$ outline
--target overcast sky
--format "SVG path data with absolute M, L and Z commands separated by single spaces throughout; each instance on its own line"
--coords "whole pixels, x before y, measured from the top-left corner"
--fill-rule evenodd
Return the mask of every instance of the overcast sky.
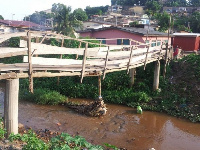
M 79 8 L 85 9 L 87 5 L 88 6 L 94 7 L 96 6 L 100 6 L 111 5 L 111 0 L 0 0 L 0 15 L 2 15 L 3 16 L 5 20 L 12 20 L 13 17 L 13 20 L 22 20 L 26 15 L 30 15 L 36 11 L 40 11 L 49 9 L 51 8 L 53 3 L 61 3 L 72 7 L 72 10 Z

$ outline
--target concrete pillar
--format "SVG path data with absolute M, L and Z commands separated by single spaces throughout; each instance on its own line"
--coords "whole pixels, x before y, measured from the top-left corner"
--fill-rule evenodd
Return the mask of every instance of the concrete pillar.
M 156 61 L 158 62 L 155 62 L 155 66 L 154 75 L 153 88 L 154 91 L 158 89 L 159 87 L 159 83 L 160 69 L 160 61 Z
M 7 136 L 11 133 L 17 134 L 18 132 L 18 102 L 19 84 L 19 79 L 10 79 L 6 80 L 6 89 L 5 93 L 4 110 L 4 125 L 7 131 Z
M 130 72 L 131 82 L 130 83 L 132 87 L 134 84 L 134 78 L 136 74 L 136 68 L 132 68 L 131 70 L 130 68 Z

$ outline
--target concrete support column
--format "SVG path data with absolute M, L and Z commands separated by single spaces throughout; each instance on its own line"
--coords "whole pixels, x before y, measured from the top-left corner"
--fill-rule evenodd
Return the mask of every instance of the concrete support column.
M 18 132 L 18 102 L 19 84 L 19 79 L 10 79 L 6 80 L 6 89 L 5 93 L 4 110 L 4 125 L 7 131 L 7 137 L 11 133 L 17 134 Z
M 159 83 L 160 69 L 160 61 L 156 61 L 158 62 L 155 62 L 155 66 L 154 75 L 153 88 L 154 91 L 158 89 L 159 87 Z
M 131 82 L 130 81 L 131 88 L 133 86 L 135 81 L 134 82 L 134 77 L 136 74 L 136 68 L 132 68 L 131 70 L 130 68 L 130 72 Z

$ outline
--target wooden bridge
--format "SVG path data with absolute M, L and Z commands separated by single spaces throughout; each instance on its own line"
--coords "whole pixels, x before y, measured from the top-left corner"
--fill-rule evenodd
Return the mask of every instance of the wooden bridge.
M 99 76 L 99 87 L 100 87 L 101 76 L 105 79 L 106 73 L 124 70 L 127 70 L 127 73 L 132 72 L 132 76 L 134 77 L 134 71 L 135 67 L 144 66 L 145 69 L 146 64 L 156 61 L 154 76 L 154 90 L 158 89 L 159 80 L 160 64 L 159 60 L 167 56 L 166 48 L 164 49 L 161 47 L 165 44 L 155 47 L 150 47 L 152 43 L 146 44 L 130 39 L 130 45 L 108 45 L 100 43 L 102 40 L 118 40 L 116 39 L 98 39 L 100 42 L 95 44 L 98 47 L 90 48 L 90 45 L 95 43 L 90 42 L 97 39 L 76 39 L 50 32 L 28 32 L 24 32 L 5 34 L 0 34 L 0 59 L 16 56 L 23 56 L 23 61 L 20 63 L 8 64 L 0 63 L 0 80 L 6 80 L 6 89 L 4 109 L 5 126 L 9 134 L 10 132 L 18 133 L 18 110 L 18 100 L 19 78 L 29 78 L 30 83 L 29 90 L 33 93 L 33 78 L 38 77 L 48 77 L 71 76 L 80 76 L 80 80 L 82 83 L 84 76 Z M 20 37 L 20 44 L 19 48 L 4 47 L 4 42 L 13 37 Z M 77 41 L 80 45 L 76 48 L 69 48 L 63 47 L 65 39 Z M 49 39 L 54 37 L 56 40 L 61 42 L 61 47 L 44 44 L 46 39 Z M 70 55 L 72 59 L 66 59 L 65 55 Z M 101 89 L 99 88 L 99 95 L 101 95 Z M 84 48 L 80 48 L 84 46 Z

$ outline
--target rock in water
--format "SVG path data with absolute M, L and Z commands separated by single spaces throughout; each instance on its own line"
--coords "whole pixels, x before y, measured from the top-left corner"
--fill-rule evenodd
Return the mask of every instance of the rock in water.
M 103 100 L 102 99 L 98 99 L 100 100 L 97 100 L 88 104 L 79 104 L 67 103 L 67 105 L 70 109 L 71 108 L 80 113 L 83 114 L 90 116 L 94 116 L 95 117 L 105 115 L 107 111 L 106 105 L 105 105 Z

